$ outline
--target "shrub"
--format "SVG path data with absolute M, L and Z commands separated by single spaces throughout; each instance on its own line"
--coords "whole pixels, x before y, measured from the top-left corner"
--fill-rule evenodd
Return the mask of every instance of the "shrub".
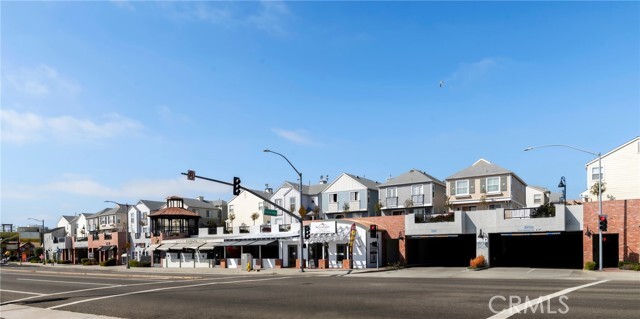
M 38 257 L 32 257 L 27 260 L 31 263 L 40 263 L 41 261 L 42 260 Z
M 71 264 L 71 261 L 69 260 L 60 260 L 59 259 L 58 264 Z
M 81 261 L 82 265 L 97 265 L 97 261 L 95 259 L 91 258 L 82 258 Z
M 481 268 L 485 267 L 485 259 L 483 255 L 480 255 L 475 258 L 470 260 L 470 267 L 468 268 L 474 269 Z
M 640 264 L 638 264 L 634 266 L 633 270 L 636 271 L 640 271 Z
M 19 260 L 18 256 L 13 255 L 9 257 L 9 261 L 17 261 Z
M 584 268 L 586 270 L 595 270 L 596 266 L 596 262 L 592 261 L 588 261 L 590 262 L 586 262 Z
M 625 263 L 624 261 L 619 261 L 618 264 L 618 268 L 621 269 L 622 269 Z
M 140 261 L 138 265 L 138 267 L 151 267 L 151 262 L 149 261 Z
M 114 266 L 118 263 L 117 262 L 115 258 L 110 258 L 112 259 L 109 259 L 100 263 L 100 266 Z
M 136 260 L 130 260 L 128 263 L 130 267 L 139 267 L 139 262 Z

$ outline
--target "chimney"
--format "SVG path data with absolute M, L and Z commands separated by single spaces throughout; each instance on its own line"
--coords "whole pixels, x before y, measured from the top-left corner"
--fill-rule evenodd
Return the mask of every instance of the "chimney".
M 198 196 L 197 199 L 199 201 L 204 201 L 204 196 Z

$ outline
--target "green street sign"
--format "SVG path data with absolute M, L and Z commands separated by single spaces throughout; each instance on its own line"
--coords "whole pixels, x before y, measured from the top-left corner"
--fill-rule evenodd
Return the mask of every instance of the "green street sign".
M 264 215 L 275 216 L 277 216 L 277 212 L 276 210 L 268 209 L 264 209 Z

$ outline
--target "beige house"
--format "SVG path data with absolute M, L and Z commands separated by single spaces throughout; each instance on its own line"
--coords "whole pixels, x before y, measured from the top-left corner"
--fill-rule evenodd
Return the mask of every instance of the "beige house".
M 546 188 L 539 186 L 526 186 L 526 207 L 532 208 L 541 206 L 546 204 L 550 202 L 550 191 Z
M 492 163 L 484 159 L 480 159 L 472 165 L 446 178 L 448 204 L 449 208 L 455 211 L 462 210 L 462 211 L 489 210 L 500 208 L 521 208 L 526 206 L 526 183 L 514 173 L 506 169 Z
M 601 156 L 602 167 L 601 171 L 598 166 L 598 158 L 596 158 L 586 164 L 587 182 L 587 189 L 580 195 L 587 201 L 597 201 L 597 195 L 593 195 L 590 191 L 594 184 L 598 182 L 600 171 L 602 174 L 602 181 L 606 189 L 602 194 L 603 200 L 613 200 L 636 199 L 640 198 L 640 137 L 636 137 L 631 140 L 609 152 Z
M 262 199 L 244 190 L 242 190 L 239 195 L 232 198 L 228 203 L 228 213 L 226 221 L 226 225 L 227 229 L 241 227 L 249 227 L 255 224 L 256 225 L 271 224 L 271 216 L 264 215 L 264 209 L 269 208 L 269 204 Z M 269 199 L 272 195 L 270 192 L 265 192 L 254 190 L 253 191 Z M 254 221 L 251 216 L 255 213 L 258 213 L 258 218 Z

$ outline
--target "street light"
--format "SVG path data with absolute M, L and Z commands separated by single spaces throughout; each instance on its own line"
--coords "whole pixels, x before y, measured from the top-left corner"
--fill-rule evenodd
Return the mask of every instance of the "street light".
M 104 202 L 114 203 L 120 207 L 125 206 L 125 214 L 126 212 L 125 223 L 126 226 L 125 231 L 125 247 L 127 260 L 126 265 L 126 269 L 130 269 L 130 265 L 129 263 L 130 259 L 130 255 L 129 250 L 130 252 L 129 245 L 129 224 L 128 219 L 129 221 L 128 208 L 129 207 L 128 203 L 123 205 L 114 201 L 106 200 Z
M 602 170 L 601 159 L 602 157 L 600 152 L 596 153 L 571 146 L 567 145 L 559 144 L 554 144 L 550 145 L 545 145 L 525 148 L 524 151 L 528 151 L 539 148 L 550 147 L 563 147 L 568 148 L 579 151 L 585 153 L 597 156 L 598 158 L 599 175 L 598 176 L 598 203 L 599 201 L 598 210 L 599 210 L 598 215 L 601 216 L 602 214 Z M 599 230 L 599 270 L 601 271 L 603 267 L 602 263 L 603 253 L 603 249 L 602 230 Z
M 277 152 L 268 149 L 264 149 L 263 152 L 272 153 L 276 154 L 280 156 L 285 159 L 298 175 L 299 177 L 299 184 L 300 206 L 299 213 L 303 207 L 302 196 L 302 173 L 297 170 L 293 164 L 289 161 L 287 157 Z M 303 249 L 304 245 L 303 230 L 303 224 L 301 219 L 300 223 L 300 239 L 299 246 L 300 244 L 299 250 L 300 254 L 299 259 L 300 257 L 300 268 L 301 272 L 304 272 L 304 258 Z M 300 215 L 301 218 L 304 216 Z
M 42 223 L 41 235 L 41 239 L 42 251 L 43 257 L 46 257 L 45 252 L 46 252 L 44 242 L 44 219 L 28 218 L 27 219 L 43 222 Z M 46 258 L 42 258 L 43 264 L 46 264 Z

